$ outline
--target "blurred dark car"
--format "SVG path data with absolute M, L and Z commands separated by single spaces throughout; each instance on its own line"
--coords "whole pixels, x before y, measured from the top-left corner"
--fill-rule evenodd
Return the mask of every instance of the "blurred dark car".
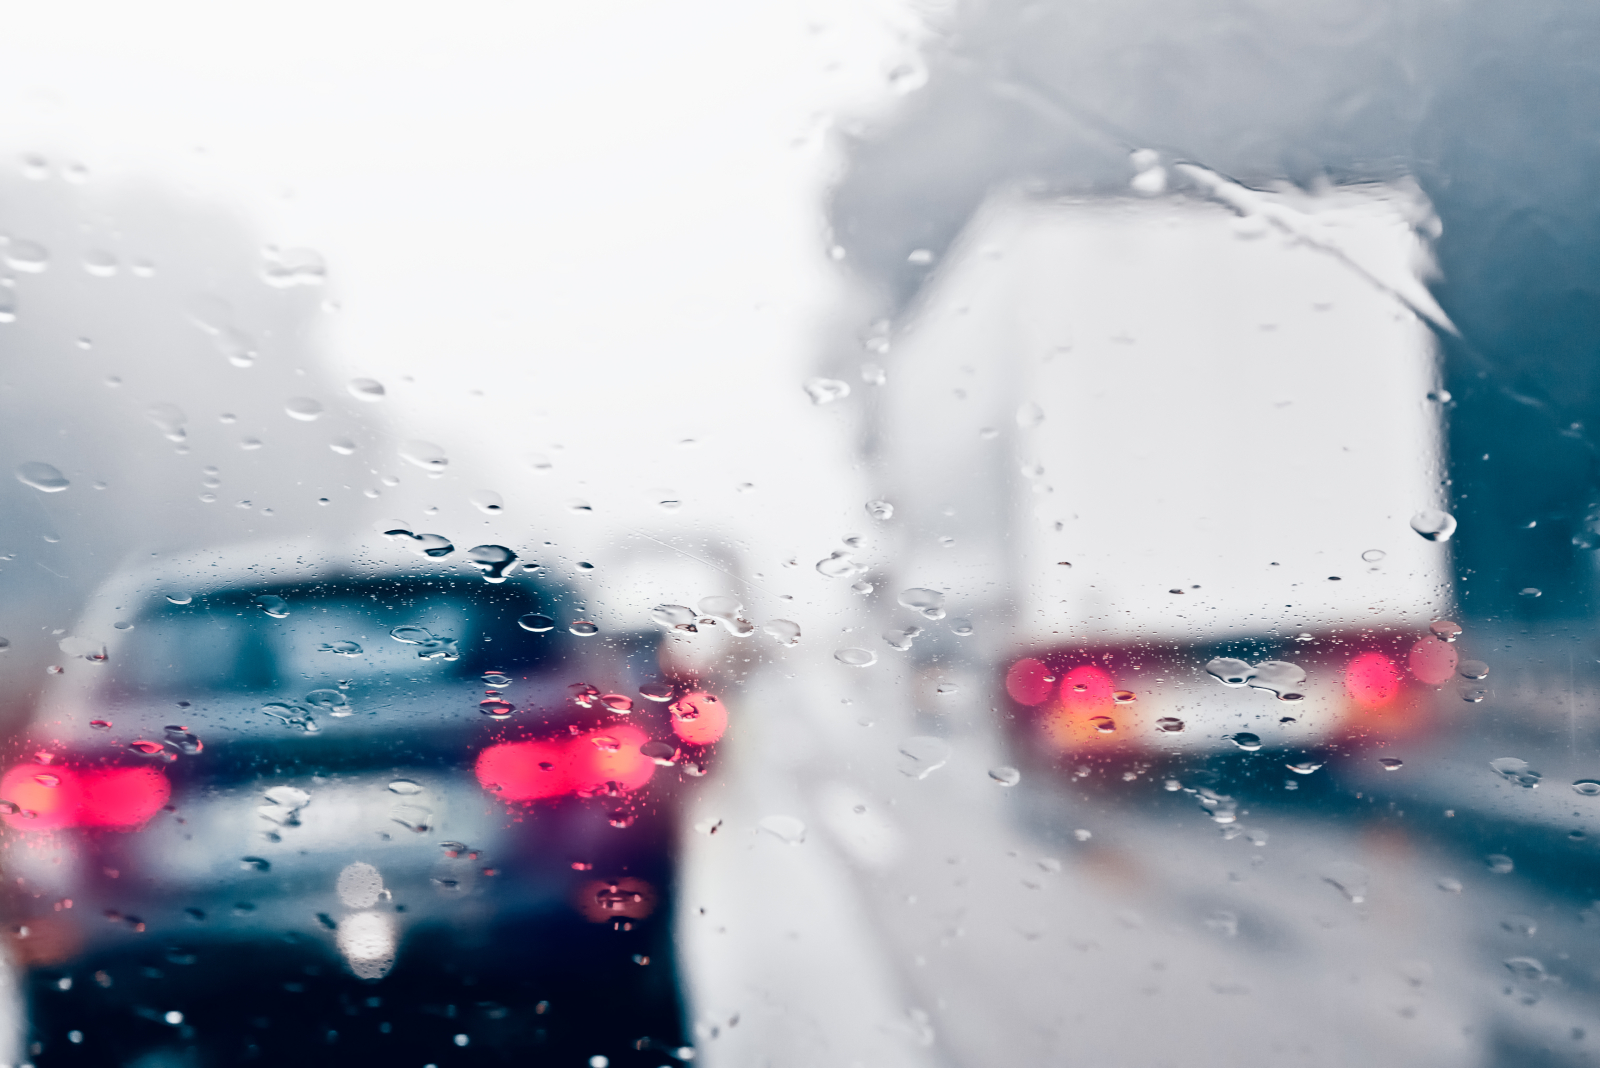
M 656 681 L 656 634 L 607 634 L 560 613 L 561 593 L 523 573 L 506 582 L 432 572 L 309 566 L 286 554 L 277 563 L 206 566 L 204 590 L 182 585 L 182 568 L 125 574 L 98 593 L 72 635 L 25 739 L 9 754 L 1 784 L 10 954 L 25 971 L 30 1060 L 37 1065 L 407 1064 L 592 1063 L 658 1065 L 688 1058 L 671 936 L 675 823 L 669 778 L 703 773 L 708 728 L 720 735 L 716 701 Z

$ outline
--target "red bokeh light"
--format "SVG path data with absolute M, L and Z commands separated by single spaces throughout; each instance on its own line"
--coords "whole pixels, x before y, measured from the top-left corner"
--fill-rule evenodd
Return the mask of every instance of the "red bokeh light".
M 1114 689 L 1110 675 L 1100 667 L 1092 665 L 1082 665 L 1071 670 L 1062 678 L 1060 690 L 1062 707 L 1070 715 L 1076 717 L 1104 713 L 1114 706 Z
M 624 792 L 636 790 L 649 781 L 656 768 L 655 762 L 640 752 L 640 746 L 649 741 L 648 735 L 638 727 L 622 724 L 592 730 L 573 739 L 570 744 L 573 789 L 580 794 L 603 793 L 611 782 Z
M 1034 706 L 1042 703 L 1049 698 L 1053 685 L 1051 673 L 1045 664 L 1032 658 L 1025 658 L 1013 664 L 1007 674 L 1005 684 L 1008 694 L 1021 705 Z
M 133 828 L 153 817 L 170 798 L 170 783 L 159 769 L 142 766 L 78 770 L 64 765 L 32 763 L 12 767 L 0 780 L 0 797 L 17 806 L 18 811 L 4 815 L 5 823 L 30 832 L 42 832 L 74 826 Z
M 685 743 L 692 745 L 708 745 L 717 742 L 726 730 L 728 719 L 727 707 L 715 696 L 702 692 L 693 692 L 678 699 L 669 706 L 674 733 Z
M 1347 692 L 1358 705 L 1366 709 L 1380 708 L 1392 702 L 1399 692 L 1401 677 L 1399 669 L 1388 657 L 1376 652 L 1365 652 L 1350 660 L 1345 673 L 1345 684 Z
M 1442 685 L 1455 676 L 1459 655 L 1455 646 L 1429 636 L 1421 639 L 1412 646 L 1408 659 L 1408 666 L 1412 675 L 1427 685 Z
M 570 792 L 572 788 L 571 762 L 567 742 L 554 740 L 509 743 L 490 746 L 480 753 L 475 769 L 480 783 L 486 788 L 497 792 L 505 800 L 527 800 L 557 796 Z

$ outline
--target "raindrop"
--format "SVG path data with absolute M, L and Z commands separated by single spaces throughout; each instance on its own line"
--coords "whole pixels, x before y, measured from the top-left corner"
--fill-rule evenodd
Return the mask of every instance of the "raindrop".
M 782 645 L 793 646 L 799 643 L 801 636 L 801 629 L 799 625 L 791 621 L 782 619 L 773 619 L 763 625 L 763 632 Z
M 815 376 L 804 383 L 803 388 L 815 405 L 825 405 L 847 397 L 850 392 L 849 384 L 841 380 Z
M 326 266 L 322 256 L 313 250 L 301 248 L 282 249 L 268 245 L 263 251 L 264 263 L 261 277 L 267 284 L 279 288 L 285 288 L 302 285 L 314 286 L 322 284 L 326 277 Z
M 1329 871 L 1323 876 L 1323 880 L 1338 889 L 1353 904 L 1360 904 L 1365 901 L 1370 881 L 1370 873 L 1360 865 L 1348 862 L 1341 862 L 1333 865 Z
M 93 729 L 98 730 L 109 730 L 112 726 L 111 721 L 100 719 L 90 720 L 89 726 Z
M 828 557 L 816 563 L 816 570 L 825 577 L 832 578 L 846 577 L 858 573 L 860 569 L 851 559 L 851 554 L 844 550 L 836 550 Z
M 1440 890 L 1450 893 L 1461 893 L 1463 889 L 1463 884 L 1457 879 L 1450 877 L 1442 877 L 1436 880 L 1436 885 Z
M 504 503 L 502 496 L 498 493 L 488 490 L 480 490 L 473 493 L 469 498 L 469 502 L 482 513 L 494 515 L 503 511 Z
M 865 506 L 868 515 L 875 520 L 888 520 L 892 518 L 894 511 L 893 505 L 887 501 L 874 499 L 867 502 Z
M 1502 962 L 1517 980 L 1527 982 L 1541 982 L 1547 977 L 1546 968 L 1537 959 L 1529 957 L 1512 957 Z
M 425 789 L 420 783 L 407 779 L 397 779 L 388 784 L 387 789 L 396 794 L 406 796 L 418 794 Z
M 1114 733 L 1116 729 L 1115 722 L 1110 716 L 1092 716 L 1089 721 L 1090 725 L 1099 733 Z
M 1018 407 L 1015 418 L 1017 425 L 1025 429 L 1030 429 L 1039 425 L 1044 420 L 1045 416 L 1043 409 L 1037 404 L 1032 402 L 1028 402 Z
M 639 688 L 640 694 L 649 700 L 656 702 L 668 702 L 674 697 L 674 689 L 671 684 L 663 682 L 642 684 Z
M 1118 704 L 1129 704 L 1133 703 L 1138 699 L 1134 692 L 1127 690 L 1115 690 L 1112 695 L 1114 702 Z
M 505 699 L 496 697 L 482 700 L 479 704 L 480 713 L 497 718 L 504 718 L 510 715 L 514 710 L 513 704 Z
M 631 713 L 635 707 L 631 698 L 620 694 L 606 694 L 599 698 L 600 704 L 612 712 L 623 714 Z
M 1020 781 L 1021 777 L 1020 771 L 1013 766 L 1001 765 L 990 769 L 988 774 L 991 779 L 1002 786 L 1009 787 L 1017 785 Z
M 15 291 L 7 289 L 0 289 L 0 323 L 9 323 L 15 321 L 17 311 Z M 110 379 L 107 384 L 115 384 Z
M 698 616 L 694 611 L 686 606 L 663 604 L 653 607 L 650 613 L 652 621 L 663 627 L 694 633 L 699 632 L 696 623 Z
M 903 591 L 898 598 L 899 605 L 919 611 L 926 618 L 933 621 L 943 619 L 946 613 L 944 607 L 945 595 L 937 591 L 921 588 L 913 588 Z
M 1379 758 L 1380 765 L 1387 771 L 1396 771 L 1404 766 L 1404 761 L 1397 758 Z
M 743 605 L 736 597 L 723 595 L 713 595 L 701 599 L 697 606 L 701 614 L 721 622 L 734 637 L 745 637 L 754 634 L 756 628 L 754 624 L 740 617 L 739 613 L 743 610 Z
M 1448 513 L 1437 510 L 1423 510 L 1413 515 L 1410 521 L 1411 528 L 1426 540 L 1440 542 L 1448 541 L 1455 532 L 1457 525 L 1456 519 Z
M 1489 668 L 1487 664 L 1481 661 L 1473 660 L 1467 660 L 1459 662 L 1458 671 L 1463 677 L 1474 680 L 1485 678 L 1489 672 Z
M 158 756 L 167 755 L 167 751 L 162 744 L 154 741 L 141 739 L 129 743 L 127 747 L 129 750 L 144 756 Z
M 414 533 L 407 529 L 398 527 L 384 530 L 383 535 L 393 541 L 398 542 L 417 555 L 433 558 L 445 558 L 455 551 L 454 545 L 442 535 L 429 533 Z
M 552 618 L 536 613 L 530 613 L 519 617 L 518 624 L 523 629 L 533 633 L 545 633 L 551 631 L 555 626 L 555 622 Z
M 670 766 L 675 763 L 679 755 L 678 749 L 670 743 L 659 741 L 651 741 L 640 746 L 640 753 L 660 766 Z
M 53 493 L 63 491 L 70 486 L 69 480 L 54 466 L 40 462 L 24 462 L 15 468 L 15 477 L 23 484 L 45 493 Z
M 597 634 L 600 628 L 594 622 L 579 620 L 581 621 L 575 621 L 569 625 L 568 629 L 571 634 L 582 637 L 593 636 Z
M 331 643 L 325 643 L 319 646 L 319 651 L 324 651 L 347 657 L 353 657 L 362 655 L 363 649 L 358 643 L 351 641 L 338 641 Z
M 935 693 L 939 695 L 947 695 L 954 694 L 959 692 L 959 687 L 956 683 L 944 680 L 942 680 L 935 685 Z
M 1297 701 L 1302 699 L 1301 685 L 1306 679 L 1306 672 L 1295 664 L 1279 661 L 1266 661 L 1253 667 L 1248 683 L 1251 687 L 1271 692 L 1284 701 Z
M 899 747 L 899 769 L 903 775 L 919 780 L 923 779 L 933 772 L 945 766 L 950 756 L 951 746 L 943 739 L 927 736 L 917 736 L 904 740 Z
M 357 446 L 354 442 L 347 438 L 341 438 L 330 442 L 329 446 L 331 450 L 341 455 L 351 455 L 357 450 Z
M 310 733 L 320 733 L 320 727 L 306 711 L 295 705 L 284 702 L 268 702 L 259 707 L 261 711 L 276 718 L 286 726 Z
M 5 264 L 15 270 L 30 273 L 38 273 L 44 271 L 48 265 L 49 255 L 48 250 L 41 244 L 31 241 L 11 239 L 5 243 L 3 257 Z
M 509 676 L 497 671 L 490 671 L 483 674 L 481 677 L 482 682 L 487 686 L 498 689 L 511 685 L 513 681 Z
M 286 402 L 285 410 L 288 415 L 296 420 L 309 422 L 318 419 L 324 412 L 323 405 L 312 397 L 292 397 Z
M 795 817 L 784 815 L 771 815 L 760 820 L 757 825 L 760 830 L 772 835 L 787 844 L 796 845 L 803 843 L 806 831 L 804 823 Z
M 400 445 L 399 454 L 402 459 L 432 474 L 442 474 L 449 462 L 442 448 L 429 442 L 420 440 L 407 440 Z
M 254 602 L 264 613 L 273 618 L 285 618 L 290 614 L 290 610 L 284 598 L 274 595 L 264 594 L 256 597 Z
M 1373 549 L 1362 553 L 1361 558 L 1364 562 L 1375 564 L 1382 561 L 1387 556 L 1383 550 Z
M 1239 749 L 1252 752 L 1259 750 L 1262 746 L 1262 741 L 1258 735 L 1248 732 L 1238 732 L 1229 737 Z
M 1185 724 L 1183 720 L 1175 717 L 1161 717 L 1156 722 L 1156 728 L 1158 732 L 1165 733 L 1182 733 L 1185 729 Z
M 1542 590 L 1532 587 L 1526 587 L 1519 591 L 1519 595 L 1523 597 L 1536 598 L 1542 596 Z
M 1217 657 L 1207 663 L 1205 669 L 1208 673 L 1226 686 L 1235 687 L 1243 687 L 1248 683 L 1254 672 L 1246 661 L 1233 658 Z
M 1503 918 L 1500 922 L 1501 928 L 1508 933 L 1531 938 L 1537 931 L 1537 923 L 1533 918 L 1523 915 L 1514 915 Z
M 165 595 L 169 603 L 180 606 L 192 603 L 193 599 L 192 595 L 184 593 L 170 593 Z
M 1511 874 L 1514 870 L 1514 863 L 1511 857 L 1501 854 L 1491 854 L 1484 858 L 1486 867 L 1492 874 Z
M 1436 621 L 1430 624 L 1430 631 L 1435 638 L 1447 642 L 1455 642 L 1462 632 L 1462 628 L 1457 624 L 1451 621 Z
M 875 663 L 877 659 L 876 654 L 868 650 L 859 648 L 841 648 L 834 653 L 834 658 L 838 661 L 849 666 L 865 668 Z
M 377 402 L 383 400 L 386 395 L 385 387 L 377 380 L 370 378 L 354 378 L 347 383 L 347 388 L 350 394 L 357 399 L 366 402 Z
M 158 403 L 147 407 L 145 414 L 147 419 L 160 430 L 167 439 L 175 442 L 184 440 L 186 434 L 184 428 L 187 418 L 182 409 L 172 403 Z
M 1489 762 L 1489 766 L 1504 779 L 1519 786 L 1531 789 L 1537 787 L 1542 777 L 1541 773 L 1531 769 L 1527 761 L 1511 757 L 1502 757 Z
M 863 596 L 871 593 L 875 587 L 870 583 L 864 580 L 860 580 L 852 584 L 850 588 L 852 591 Z
M 497 545 L 480 545 L 467 550 L 468 562 L 481 573 L 486 581 L 496 583 L 505 581 L 507 571 L 515 562 L 517 558 L 513 551 L 505 547 Z
M 264 873 L 270 871 L 271 865 L 267 859 L 255 856 L 247 856 L 240 859 L 240 869 Z M 169 1015 L 178 1015 L 181 1022 L 181 1014 L 173 1013 Z
M 334 718 L 343 718 L 353 715 L 353 710 L 344 694 L 335 689 L 318 689 L 310 692 L 303 699 L 313 710 L 327 713 Z

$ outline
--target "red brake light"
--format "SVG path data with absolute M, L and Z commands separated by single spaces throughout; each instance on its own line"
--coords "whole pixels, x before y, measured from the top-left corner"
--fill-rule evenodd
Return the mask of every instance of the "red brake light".
M 1021 705 L 1034 706 L 1042 703 L 1048 699 L 1053 687 L 1051 672 L 1046 665 L 1036 659 L 1025 658 L 1016 662 L 1007 673 L 1005 684 L 1008 694 Z
M 1350 661 L 1345 673 L 1345 684 L 1348 693 L 1357 704 L 1368 709 L 1380 708 L 1390 703 L 1398 694 L 1400 686 L 1400 671 L 1390 659 L 1377 652 L 1367 652 L 1358 655 Z

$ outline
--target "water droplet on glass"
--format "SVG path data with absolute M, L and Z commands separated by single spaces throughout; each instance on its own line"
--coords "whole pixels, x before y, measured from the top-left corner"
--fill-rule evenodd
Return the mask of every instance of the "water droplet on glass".
M 1442 877 L 1436 880 L 1436 885 L 1440 890 L 1450 893 L 1461 893 L 1463 889 L 1463 884 L 1457 879 L 1450 877 Z
M 141 739 L 129 743 L 127 747 L 130 751 L 146 756 L 162 755 L 166 752 L 165 747 L 159 742 Z
M 1115 721 L 1109 716 L 1102 715 L 1090 717 L 1089 724 L 1099 733 L 1114 733 L 1116 729 Z
M 1253 674 L 1251 667 L 1247 662 L 1235 658 L 1217 657 L 1207 663 L 1205 669 L 1208 673 L 1226 686 L 1235 687 L 1243 687 L 1248 683 Z
M 845 577 L 855 574 L 860 570 L 852 560 L 850 552 L 843 550 L 836 550 L 815 565 L 818 572 L 828 578 L 836 578 Z
M 1386 557 L 1386 553 L 1382 550 L 1372 549 L 1362 553 L 1361 558 L 1364 562 L 1375 564 L 1382 561 Z
M 1436 510 L 1423 510 L 1413 515 L 1410 521 L 1411 528 L 1426 540 L 1440 542 L 1448 541 L 1453 535 L 1457 526 L 1457 520 L 1448 513 Z
M 804 383 L 803 388 L 815 405 L 825 405 L 847 397 L 850 392 L 849 384 L 841 380 L 815 376 Z
M 1028 402 L 1021 405 L 1017 410 L 1015 418 L 1018 426 L 1025 429 L 1030 429 L 1039 425 L 1046 418 L 1043 409 L 1036 403 Z
M 889 501 L 879 500 L 871 500 L 866 503 L 865 508 L 869 516 L 876 520 L 888 520 L 892 518 L 894 511 L 893 505 Z
M 449 462 L 442 448 L 432 443 L 421 440 L 409 440 L 402 443 L 399 449 L 400 458 L 432 474 L 442 474 Z
M 288 604 L 283 597 L 267 594 L 256 596 L 254 603 L 267 615 L 273 618 L 285 618 L 291 613 Z
M 488 490 L 482 490 L 472 493 L 468 501 L 483 514 L 498 514 L 503 511 L 504 503 L 502 496 L 498 493 Z
M 381 382 L 371 378 L 354 378 L 347 383 L 347 388 L 350 394 L 357 399 L 366 402 L 373 403 L 383 400 L 387 393 Z
M 876 663 L 877 658 L 875 654 L 868 650 L 859 648 L 843 648 L 836 651 L 834 656 L 837 661 L 850 666 L 863 668 Z
M 593 636 L 597 634 L 600 628 L 594 622 L 580 620 L 574 622 L 569 625 L 568 629 L 571 634 L 582 637 Z
M 920 780 L 944 766 L 948 761 L 951 751 L 949 744 L 942 739 L 928 736 L 917 736 L 904 740 L 899 747 L 899 770 L 906 776 Z
M 489 671 L 484 673 L 481 677 L 482 682 L 487 686 L 498 689 L 511 685 L 513 681 L 509 676 L 497 671 Z
M 1362 866 L 1349 862 L 1335 862 L 1323 876 L 1323 880 L 1336 888 L 1353 904 L 1362 904 L 1367 897 L 1371 874 Z
M 940 592 L 923 588 L 912 588 L 904 591 L 898 597 L 899 605 L 919 611 L 927 619 L 935 621 L 945 618 L 945 595 Z
M 502 698 L 487 698 L 479 702 L 479 708 L 481 713 L 497 718 L 506 718 L 515 710 L 512 703 Z
M 89 726 L 93 729 L 98 730 L 109 730 L 112 726 L 111 721 L 102 719 L 90 720 Z
M 1458 670 L 1463 677 L 1474 680 L 1485 678 L 1489 672 L 1489 668 L 1487 664 L 1481 661 L 1473 660 L 1464 660 L 1459 663 Z
M 1378 763 L 1387 771 L 1396 771 L 1404 766 L 1404 761 L 1397 758 L 1379 758 Z
M 1230 740 L 1240 749 L 1253 752 L 1259 750 L 1262 746 L 1262 741 L 1258 735 L 1248 732 L 1239 732 L 1230 736 Z
M 117 256 L 103 249 L 91 249 L 84 254 L 83 265 L 86 272 L 95 277 L 111 277 L 116 275 L 119 266 Z
M 799 643 L 801 636 L 801 629 L 798 624 L 788 620 L 780 619 L 773 619 L 763 625 L 763 632 L 782 645 L 793 646 Z
M 1175 717 L 1162 717 L 1156 720 L 1156 728 L 1158 732 L 1165 733 L 1182 733 L 1185 729 L 1185 724 L 1183 720 Z
M 698 616 L 694 610 L 682 605 L 661 604 L 652 608 L 650 613 L 652 621 L 664 627 L 692 633 L 698 633 L 697 622 Z
M 1285 766 L 1293 772 L 1300 775 L 1308 775 L 1313 773 L 1323 766 L 1321 763 L 1311 762 L 1298 762 L 1300 763 L 1288 764 Z
M 677 747 L 670 743 L 659 741 L 651 741 L 640 746 L 640 753 L 660 766 L 672 766 L 678 758 L 679 754 Z
M 1115 690 L 1112 695 L 1113 701 L 1118 704 L 1129 704 L 1133 703 L 1138 699 L 1134 692 L 1127 690 Z
M 170 593 L 165 595 L 167 600 L 172 604 L 181 606 L 190 604 L 193 600 L 193 596 L 185 593 Z
M 195 733 L 182 726 L 176 725 L 170 725 L 165 728 L 164 735 L 166 743 L 186 755 L 194 755 L 203 751 L 203 742 Z
M 531 613 L 521 616 L 518 620 L 518 624 L 523 629 L 533 633 L 546 633 L 554 628 L 555 622 L 552 618 L 536 613 Z
M 1457 624 L 1451 621 L 1436 621 L 1430 624 L 1430 631 L 1435 638 L 1447 642 L 1455 642 L 1462 632 L 1462 628 Z
M 600 704 L 612 712 L 624 714 L 631 713 L 635 707 L 631 698 L 620 694 L 606 694 L 599 698 Z
M 285 410 L 288 415 L 297 420 L 309 422 L 318 419 L 324 412 L 323 405 L 312 397 L 292 397 L 286 402 Z
M 469 563 L 480 572 L 486 581 L 496 583 L 505 581 L 507 571 L 515 562 L 517 558 L 513 551 L 503 546 L 495 545 L 479 545 L 468 550 L 467 554 Z
M 267 246 L 263 251 L 264 262 L 261 277 L 267 284 L 279 288 L 285 288 L 303 285 L 313 286 L 322 284 L 326 276 L 326 266 L 322 256 L 313 250 L 301 248 L 281 249 L 275 246 Z
M 1297 701 L 1302 699 L 1301 685 L 1306 681 L 1306 672 L 1296 664 L 1280 661 L 1267 661 L 1253 666 L 1248 683 L 1252 688 L 1268 691 L 1285 701 Z
M 271 865 L 267 859 L 255 856 L 247 856 L 240 859 L 240 869 L 264 873 L 270 871 Z M 174 1013 L 170 1015 L 178 1015 L 181 1022 L 181 1014 Z
M 305 695 L 303 701 L 315 711 L 324 712 L 335 718 L 343 718 L 354 714 L 344 694 L 335 689 L 316 689 Z
M 1001 765 L 990 769 L 988 774 L 991 779 L 1002 786 L 1009 787 L 1017 785 L 1020 781 L 1021 777 L 1020 771 L 1013 766 Z
M 330 442 L 329 446 L 331 450 L 341 455 L 350 455 L 357 451 L 357 444 L 347 438 L 340 438 Z
M 1581 779 L 1572 783 L 1572 789 L 1578 794 L 1589 797 L 1600 796 L 1600 780 L 1590 779 Z
M 1531 769 L 1527 761 L 1518 758 L 1502 757 L 1489 762 L 1489 766 L 1504 779 L 1524 788 L 1536 788 L 1542 777 L 1541 773 Z
M 663 682 L 645 683 L 639 687 L 639 693 L 647 699 L 658 703 L 670 701 L 674 695 L 674 689 L 671 684 Z
M 754 624 L 740 616 L 744 606 L 736 597 L 724 595 L 713 595 L 701 599 L 697 606 L 702 615 L 716 620 L 724 625 L 731 635 L 738 637 L 745 637 L 754 634 L 756 628 Z
M 1501 854 L 1491 854 L 1484 858 L 1486 867 L 1492 874 L 1511 874 L 1514 870 L 1514 863 L 1511 857 Z
M 31 241 L 12 239 L 4 244 L 3 260 L 5 264 L 15 270 L 30 273 L 43 272 L 48 265 L 49 255 L 48 250 L 42 244 Z
M 9 323 L 16 321 L 17 311 L 16 295 L 13 290 L 0 288 L 0 323 Z M 109 379 L 107 384 L 121 383 L 119 379 L 114 383 Z
M 69 480 L 54 466 L 40 462 L 24 462 L 15 468 L 15 476 L 19 482 L 42 492 L 51 493 L 63 491 L 69 487 Z
M 347 657 L 353 657 L 362 655 L 363 649 L 358 643 L 351 641 L 338 641 L 331 643 L 325 643 L 319 646 L 319 651 L 324 651 Z

